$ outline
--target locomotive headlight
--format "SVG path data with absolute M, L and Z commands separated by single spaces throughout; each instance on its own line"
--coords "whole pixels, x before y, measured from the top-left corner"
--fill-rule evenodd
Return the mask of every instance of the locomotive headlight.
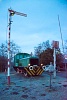
M 27 65 L 30 66 L 30 64 Z
M 40 65 L 43 66 L 43 64 Z

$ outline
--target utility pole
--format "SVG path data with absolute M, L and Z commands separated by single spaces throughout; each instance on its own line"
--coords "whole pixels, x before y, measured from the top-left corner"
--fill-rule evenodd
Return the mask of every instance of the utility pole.
M 8 35 L 8 76 L 7 74 L 8 78 L 8 85 L 10 85 L 10 40 L 11 28 L 11 21 L 12 23 L 11 18 L 14 14 L 22 16 L 27 17 L 27 14 L 22 13 L 15 11 L 11 9 L 8 9 L 9 13 L 9 19 L 8 32 L 9 30 Z

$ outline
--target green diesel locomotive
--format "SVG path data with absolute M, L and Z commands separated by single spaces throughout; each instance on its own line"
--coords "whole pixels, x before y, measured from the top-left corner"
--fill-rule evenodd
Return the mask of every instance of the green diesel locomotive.
M 42 67 L 43 66 L 39 66 L 39 58 L 35 56 L 31 56 L 30 54 L 26 53 L 19 53 L 15 55 L 14 58 L 14 67 L 15 71 L 19 73 L 22 73 L 26 76 L 34 76 L 42 74 L 43 70 L 44 71 Z

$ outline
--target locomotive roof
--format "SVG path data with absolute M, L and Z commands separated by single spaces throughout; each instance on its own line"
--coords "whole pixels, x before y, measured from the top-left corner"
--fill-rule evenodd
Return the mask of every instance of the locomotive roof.
M 25 53 L 18 53 L 14 56 L 21 55 L 26 56 L 20 59 L 29 59 L 27 58 L 35 59 L 33 58 L 38 59 L 38 57 L 36 56 L 31 56 L 31 54 Z
M 26 54 L 27 55 L 31 55 L 27 53 L 17 53 L 16 55 L 21 55 L 22 54 L 22 55 Z

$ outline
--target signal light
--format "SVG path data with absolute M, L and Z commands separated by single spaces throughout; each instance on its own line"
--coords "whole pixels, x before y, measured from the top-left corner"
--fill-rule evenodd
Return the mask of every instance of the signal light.
M 12 16 L 16 13 L 12 11 L 13 12 L 10 12 L 11 17 Z

